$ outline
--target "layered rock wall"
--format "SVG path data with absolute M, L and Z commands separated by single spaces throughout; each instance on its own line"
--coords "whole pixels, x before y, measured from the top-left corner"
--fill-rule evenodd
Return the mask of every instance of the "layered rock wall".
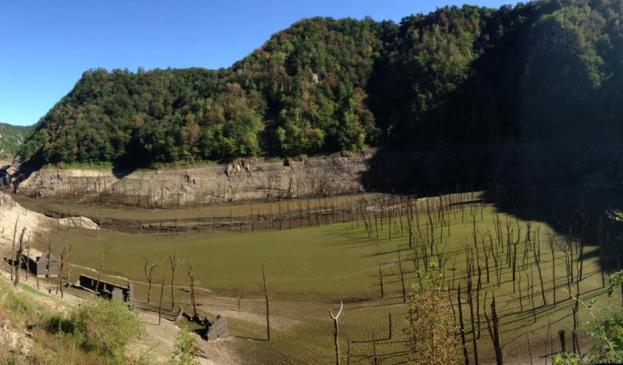
M 248 200 L 259 200 L 334 195 L 364 192 L 361 176 L 365 171 L 373 152 L 366 152 L 291 159 L 275 159 L 265 160 L 243 159 L 227 164 L 208 164 L 190 167 L 136 170 L 125 174 L 109 170 L 64 169 L 57 167 L 47 167 L 33 172 L 27 177 L 16 177 L 12 184 L 16 193 L 33 197 L 57 199 L 70 199 L 76 201 L 94 201 L 150 207 L 162 207 L 216 204 Z

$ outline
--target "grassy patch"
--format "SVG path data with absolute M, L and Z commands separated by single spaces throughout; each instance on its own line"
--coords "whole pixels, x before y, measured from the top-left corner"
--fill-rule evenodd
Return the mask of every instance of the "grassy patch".
M 347 302 L 342 323 L 343 350 L 350 344 L 353 364 L 370 363 L 374 335 L 379 357 L 400 361 L 404 347 L 402 328 L 407 309 L 402 300 L 402 276 L 407 291 L 419 282 L 415 270 L 422 265 L 425 250 L 431 262 L 444 261 L 445 283 L 457 311 L 456 287 L 463 287 L 462 303 L 467 303 L 466 288 L 468 257 L 475 258 L 472 274 L 474 300 L 479 303 L 480 319 L 473 328 L 468 308 L 463 308 L 469 342 L 474 333 L 479 334 L 481 360 L 493 358 L 483 312 L 495 293 L 501 323 L 502 341 L 508 358 L 526 359 L 527 340 L 531 340 L 534 359 L 557 349 L 557 331 L 564 328 L 571 337 L 571 308 L 573 304 L 566 281 L 568 257 L 562 249 L 573 240 L 558 234 L 544 223 L 519 219 L 497 211 L 493 205 L 475 205 L 459 206 L 429 216 L 423 208 L 413 219 L 412 242 L 410 247 L 406 215 L 394 214 L 391 224 L 386 214 L 381 222 L 379 213 L 370 212 L 367 230 L 363 221 L 277 231 L 199 233 L 178 235 L 164 234 L 129 234 L 114 232 L 94 232 L 73 230 L 56 233 L 53 242 L 70 242 L 73 247 L 71 259 L 73 275 L 99 264 L 100 252 L 105 253 L 105 274 L 133 279 L 137 291 L 137 301 L 145 300 L 146 289 L 142 260 L 147 255 L 159 265 L 155 273 L 156 283 L 169 281 L 168 257 L 174 250 L 180 261 L 176 275 L 176 301 L 189 309 L 186 269 L 191 262 L 200 287 L 210 290 L 199 292 L 200 310 L 211 315 L 229 313 L 234 339 L 222 345 L 247 359 L 275 364 L 302 363 L 300 364 L 330 363 L 332 354 L 331 325 L 327 310 L 341 299 Z M 586 243 L 582 256 L 582 280 L 579 286 L 582 299 L 597 298 L 598 306 L 606 300 L 602 285 L 598 248 Z M 273 307 L 274 338 L 269 342 L 263 341 L 263 306 L 260 295 L 260 264 L 265 264 Z M 518 243 L 515 282 L 507 242 L 507 234 Z M 234 314 L 235 293 L 242 286 L 245 292 L 242 314 Z M 576 250 L 571 260 L 576 278 L 580 257 Z M 386 296 L 380 299 L 379 264 Z M 491 247 L 498 258 L 499 270 L 494 268 Z M 393 316 L 391 340 L 389 336 L 388 315 Z M 538 250 L 541 272 L 539 276 L 535 255 Z M 167 309 L 170 295 L 168 287 L 164 296 Z M 160 288 L 156 285 L 151 297 L 156 299 Z M 587 313 L 580 311 L 580 320 L 588 319 Z M 231 297 L 227 303 L 220 299 L 222 295 Z M 478 290 L 478 266 L 481 283 Z M 526 244 L 527 235 L 532 243 Z

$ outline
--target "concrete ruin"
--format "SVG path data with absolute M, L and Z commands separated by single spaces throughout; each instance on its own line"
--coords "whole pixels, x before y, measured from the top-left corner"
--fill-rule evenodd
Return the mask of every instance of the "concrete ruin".
M 115 299 L 130 304 L 133 302 L 133 285 L 129 281 L 126 286 L 120 285 L 96 278 L 91 277 L 82 273 L 79 278 L 79 286 L 87 291 L 96 292 L 100 296 L 107 299 Z
M 22 256 L 22 268 L 29 271 L 33 275 L 38 277 L 55 276 L 57 275 L 58 265 L 57 259 L 54 255 L 50 255 L 50 258 L 48 262 L 48 255 L 36 249 L 31 248 L 26 250 Z
M 193 332 L 197 333 L 202 339 L 209 341 L 215 341 L 219 339 L 224 339 L 229 337 L 229 332 L 228 323 L 226 319 L 220 315 L 217 315 L 214 321 L 210 321 L 207 316 L 203 318 L 200 316 L 195 316 L 189 313 L 184 312 L 181 307 L 177 317 L 177 320 L 181 319 L 182 317 L 189 321 L 202 326 Z

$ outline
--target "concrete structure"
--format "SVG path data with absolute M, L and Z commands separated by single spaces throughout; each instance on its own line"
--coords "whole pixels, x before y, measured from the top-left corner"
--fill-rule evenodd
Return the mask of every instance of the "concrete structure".
M 24 270 L 28 270 L 30 274 L 39 277 L 44 277 L 47 275 L 52 276 L 56 276 L 58 271 L 58 265 L 56 257 L 50 254 L 50 259 L 49 266 L 47 255 L 36 249 L 30 247 L 30 250 L 24 250 L 19 265 L 20 268 Z M 18 266 L 15 259 L 11 257 L 5 257 L 4 260 L 8 265 L 14 266 Z
M 48 264 L 48 259 L 47 255 L 40 251 L 31 247 L 30 249 L 24 251 L 22 257 L 22 269 L 27 270 L 32 274 L 39 277 L 44 277 L 47 275 L 52 276 L 56 276 L 58 269 L 58 263 L 56 258 L 54 255 L 50 255 L 50 259 Z
M 90 291 L 95 291 L 100 296 L 109 299 L 115 299 L 120 300 L 126 303 L 132 303 L 133 299 L 133 284 L 128 282 L 127 286 L 123 286 L 88 276 L 88 275 L 81 274 L 79 278 L 79 286 Z

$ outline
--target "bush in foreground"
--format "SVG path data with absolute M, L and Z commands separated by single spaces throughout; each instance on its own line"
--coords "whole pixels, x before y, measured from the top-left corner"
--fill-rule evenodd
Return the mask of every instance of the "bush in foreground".
M 142 333 L 143 329 L 141 324 L 137 317 L 132 313 L 124 303 L 115 300 L 109 301 L 101 299 L 96 299 L 82 304 L 74 310 L 71 316 L 71 323 L 73 327 L 73 331 L 84 348 L 102 355 L 110 356 L 116 359 L 121 359 L 125 353 L 130 342 L 134 339 L 138 338 Z

